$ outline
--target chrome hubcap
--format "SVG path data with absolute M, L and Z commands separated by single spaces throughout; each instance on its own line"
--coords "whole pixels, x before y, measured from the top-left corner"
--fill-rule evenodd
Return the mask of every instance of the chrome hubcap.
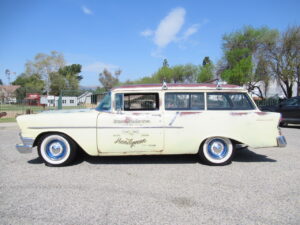
M 219 155 L 224 149 L 224 145 L 222 143 L 218 142 L 214 142 L 211 147 L 212 152 L 215 154 Z
M 228 152 L 228 147 L 224 140 L 217 138 L 219 139 L 214 139 L 209 142 L 207 148 L 208 153 L 212 158 L 217 159 L 221 159 L 225 158 Z
M 50 152 L 53 156 L 57 156 L 61 154 L 62 153 L 64 149 L 62 145 L 58 142 L 54 142 L 56 143 L 52 143 L 49 148 Z

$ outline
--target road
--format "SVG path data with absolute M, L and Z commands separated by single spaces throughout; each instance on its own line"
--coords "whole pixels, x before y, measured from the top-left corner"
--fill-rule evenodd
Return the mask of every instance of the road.
M 187 225 L 200 224 L 300 224 L 300 127 L 282 128 L 283 133 L 289 145 L 285 148 L 245 149 L 238 151 L 231 165 L 220 167 L 207 166 L 198 162 L 196 156 L 159 156 L 125 157 L 92 157 L 84 155 L 71 166 L 59 168 L 46 167 L 38 157 L 36 151 L 31 154 L 19 154 L 15 149 L 14 145 L 19 142 L 18 129 L 15 123 L 0 125 L 0 224 L 48 224 L 103 224 L 107 225 L 164 224 L 174 225 L 179 224 Z

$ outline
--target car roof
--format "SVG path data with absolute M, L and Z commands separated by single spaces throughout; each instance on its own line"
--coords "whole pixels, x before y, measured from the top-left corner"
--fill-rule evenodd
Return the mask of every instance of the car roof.
M 172 90 L 221 90 L 219 89 L 226 90 L 237 90 L 241 91 L 246 89 L 236 85 L 230 85 L 226 84 L 224 85 L 220 85 L 208 83 L 199 83 L 189 84 L 172 83 L 168 84 L 166 84 L 163 88 L 163 84 L 145 84 L 125 85 L 113 88 L 112 91 L 129 90 L 133 90 L 131 91 L 138 90 L 154 90 L 161 91 L 162 89 L 167 90 L 165 89 Z

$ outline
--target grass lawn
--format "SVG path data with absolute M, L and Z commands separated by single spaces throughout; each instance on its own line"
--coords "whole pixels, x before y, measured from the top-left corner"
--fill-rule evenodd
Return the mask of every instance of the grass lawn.
M 14 122 L 16 122 L 16 119 L 14 118 L 0 118 L 0 123 Z
M 0 104 L 0 111 L 26 111 L 26 109 L 30 109 L 34 111 L 40 111 L 44 110 L 44 108 L 40 106 L 32 106 L 26 105 L 10 104 Z M 53 107 L 48 107 L 50 108 L 45 108 L 48 109 L 56 109 Z
M 56 107 L 48 107 L 44 108 L 40 106 L 23 105 L 13 104 L 0 104 L 0 112 L 16 111 L 17 112 L 24 112 L 28 109 L 32 110 L 34 112 L 42 111 L 47 110 L 55 110 L 58 108 Z M 87 108 L 86 106 L 82 105 L 78 106 L 63 106 L 63 109 L 76 109 Z

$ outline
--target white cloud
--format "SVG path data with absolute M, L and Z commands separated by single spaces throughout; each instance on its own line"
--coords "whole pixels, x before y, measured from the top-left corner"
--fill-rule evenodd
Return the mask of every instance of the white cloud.
M 159 48 L 151 52 L 151 56 L 157 58 L 163 59 L 166 58 L 162 53 L 162 50 Z
M 183 39 L 187 40 L 185 39 L 187 39 L 192 35 L 197 32 L 200 27 L 200 25 L 198 24 L 194 24 L 188 28 L 184 33 L 183 35 Z
M 141 32 L 140 33 L 141 36 L 148 37 L 153 35 L 154 33 L 151 29 L 147 29 Z
M 104 62 L 97 61 L 92 63 L 84 65 L 83 64 L 82 71 L 86 72 L 90 72 L 99 73 L 103 71 L 103 69 L 114 70 L 120 69 L 119 68 L 119 67 L 115 65 L 111 64 L 104 63 Z
M 185 22 L 186 11 L 183 7 L 179 7 L 170 11 L 159 23 L 156 30 L 148 29 L 143 30 L 140 34 L 142 36 L 148 38 L 150 37 L 152 41 L 153 41 L 157 48 L 151 52 L 151 56 L 161 58 L 163 57 L 163 49 L 173 42 L 177 44 L 180 49 L 185 49 L 184 43 L 195 43 L 191 41 L 188 41 L 191 36 L 198 32 L 200 28 L 209 22 L 209 19 L 204 19 L 202 22 L 193 24 L 185 29 L 183 29 Z
M 185 14 L 186 12 L 184 8 L 175 8 L 163 19 L 160 22 L 155 32 L 154 41 L 155 44 L 160 48 L 166 47 L 169 43 L 175 40 L 177 34 L 180 30 L 184 23 L 185 18 Z
M 87 6 L 82 6 L 81 8 L 84 13 L 88 15 L 93 15 L 93 14 L 92 10 L 86 7 Z

